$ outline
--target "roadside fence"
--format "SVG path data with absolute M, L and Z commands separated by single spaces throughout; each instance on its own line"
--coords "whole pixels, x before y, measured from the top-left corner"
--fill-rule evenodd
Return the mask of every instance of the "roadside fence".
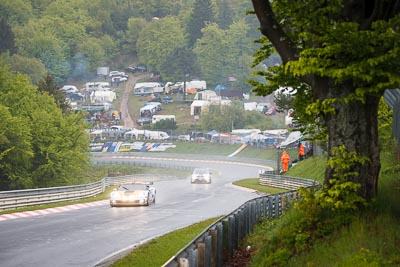
M 275 171 L 261 170 L 259 174 L 259 184 L 262 185 L 287 189 L 291 191 L 277 194 L 259 197 L 246 202 L 237 209 L 219 220 L 207 228 L 163 265 L 165 267 L 221 266 L 232 256 L 242 240 L 252 231 L 261 218 L 270 219 L 280 217 L 291 204 L 300 199 L 298 191 L 294 190 L 300 187 L 321 187 L 318 182 L 306 179 L 278 175 Z M 97 195 L 105 191 L 107 186 L 138 181 L 148 181 L 171 180 L 176 178 L 163 175 L 147 174 L 106 177 L 97 182 L 82 185 L 10 191 L 0 191 L 0 210 L 6 210 L 57 202 L 74 200 Z M 184 170 L 192 170 L 192 167 L 143 162 L 125 162 L 125 164 Z M 100 161 L 95 164 L 117 164 L 117 161 Z
M 146 174 L 138 174 L 136 175 L 131 175 L 108 177 L 103 177 L 100 181 L 82 185 L 56 187 L 6 191 L 0 191 L 0 210 L 10 210 L 25 207 L 59 202 L 76 200 L 95 196 L 104 192 L 107 186 L 138 181 L 150 181 L 171 180 L 176 178 L 168 175 Z M 109 161 L 95 161 L 94 164 L 126 165 L 149 167 L 173 169 L 188 171 L 192 170 L 192 167 L 169 164 L 165 164 L 154 162 L 126 162 L 107 160 Z
M 162 267 L 195 267 L 200 266 L 208 267 L 213 266 L 220 267 L 231 258 L 239 247 L 242 241 L 254 228 L 261 218 L 272 219 L 281 216 L 292 203 L 301 199 L 297 190 L 292 190 L 287 192 L 255 198 L 246 202 L 237 209 L 228 215 L 222 218 L 207 228 L 199 235 L 166 262 Z M 318 182 L 305 179 L 276 175 L 274 171 L 260 171 L 259 176 L 259 184 L 289 189 L 301 187 L 321 186 Z

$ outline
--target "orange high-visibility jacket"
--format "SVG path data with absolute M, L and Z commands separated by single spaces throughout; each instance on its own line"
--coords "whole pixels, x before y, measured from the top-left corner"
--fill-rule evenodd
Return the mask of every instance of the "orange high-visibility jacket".
M 288 164 L 290 160 L 290 157 L 286 151 L 283 151 L 282 153 L 281 160 L 282 164 Z
M 305 150 L 304 151 L 304 146 L 300 143 L 299 147 L 299 151 L 298 152 L 300 156 L 304 156 Z

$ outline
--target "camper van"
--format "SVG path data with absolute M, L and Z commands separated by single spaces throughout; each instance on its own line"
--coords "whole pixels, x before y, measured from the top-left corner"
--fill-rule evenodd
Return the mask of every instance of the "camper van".
M 134 87 L 133 93 L 137 96 L 145 96 L 153 94 L 160 94 L 164 92 L 164 88 L 162 87 L 160 83 L 156 82 L 145 82 L 143 83 L 136 83 Z
M 145 131 L 145 135 L 144 133 L 145 139 L 156 140 L 165 140 L 169 139 L 169 135 L 166 132 L 162 131 Z
M 157 112 L 162 110 L 162 104 L 159 102 L 147 102 L 143 105 L 146 106 L 152 106 L 156 108 Z
M 140 110 L 140 116 L 143 117 L 151 117 L 152 115 L 157 113 L 157 106 L 149 105 L 147 105 L 143 107 Z
M 152 123 L 156 123 L 162 120 L 169 119 L 175 121 L 175 115 L 153 115 L 152 118 Z
M 87 82 L 85 85 L 86 92 L 87 91 L 98 91 L 96 90 L 103 91 L 110 90 L 110 84 L 107 82 Z

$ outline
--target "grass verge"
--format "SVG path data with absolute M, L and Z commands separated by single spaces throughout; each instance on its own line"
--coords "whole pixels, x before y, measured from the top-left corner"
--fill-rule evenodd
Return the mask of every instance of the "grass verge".
M 367 209 L 352 217 L 351 221 L 338 228 L 334 229 L 332 233 L 325 233 L 323 237 L 312 242 L 310 247 L 298 247 L 299 243 L 305 245 L 308 237 L 307 232 L 300 232 L 300 226 L 298 222 L 302 220 L 298 215 L 305 216 L 294 210 L 290 210 L 280 218 L 275 220 L 264 221 L 258 224 L 251 235 L 242 242 L 243 246 L 251 245 L 255 251 L 247 267 L 270 265 L 271 262 L 275 262 L 275 266 L 355 266 L 400 266 L 400 197 L 398 193 L 399 184 L 398 171 L 392 169 L 391 171 L 381 172 L 378 197 L 371 203 Z M 322 182 L 326 163 L 325 159 L 311 158 L 301 162 L 288 171 L 287 175 L 315 179 Z M 387 166 L 393 166 L 393 158 L 381 160 L 383 170 L 388 170 Z M 272 243 L 277 243 L 278 239 L 279 248 L 273 247 Z M 332 220 L 340 220 L 340 218 L 327 216 Z M 292 253 L 294 242 L 296 244 L 294 256 Z M 319 227 L 313 230 L 318 232 Z M 309 210 L 316 208 L 310 206 Z M 293 232 L 296 236 L 290 236 Z
M 222 217 L 217 217 L 202 221 L 181 229 L 169 233 L 165 235 L 150 241 L 140 246 L 134 250 L 127 256 L 117 261 L 110 266 L 115 267 L 133 267 L 156 266 L 161 266 L 185 246 L 206 228 Z
M 277 194 L 279 193 L 289 191 L 287 190 L 278 188 L 263 186 L 259 184 L 259 179 L 257 178 L 247 178 L 249 179 L 245 179 L 237 181 L 233 183 L 235 185 L 244 187 L 256 190 L 259 192 L 267 194 Z

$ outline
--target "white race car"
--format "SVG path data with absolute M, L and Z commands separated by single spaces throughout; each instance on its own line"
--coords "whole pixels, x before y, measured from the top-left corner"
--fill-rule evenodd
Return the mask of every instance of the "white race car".
M 151 203 L 155 203 L 156 199 L 156 189 L 152 186 L 153 184 L 152 182 L 148 183 L 142 183 L 138 182 L 134 183 L 125 184 L 121 185 L 111 193 L 110 198 L 110 207 L 123 206 L 144 205 L 148 206 Z
M 211 173 L 209 169 L 210 168 L 195 168 L 192 174 L 191 179 L 191 183 L 205 183 L 210 184 L 211 182 Z

